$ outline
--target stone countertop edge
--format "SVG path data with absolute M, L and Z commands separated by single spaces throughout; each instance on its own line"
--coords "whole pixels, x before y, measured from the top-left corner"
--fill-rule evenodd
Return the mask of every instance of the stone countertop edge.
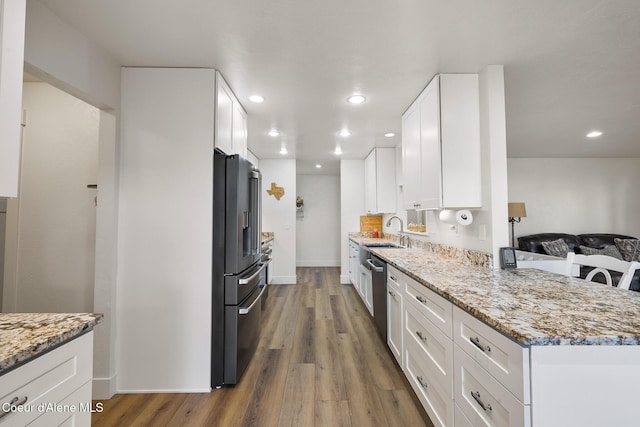
M 61 345 L 81 335 L 90 331 L 103 320 L 103 314 L 99 313 L 0 313 L 0 376 Z
M 264 244 L 274 240 L 274 232 L 262 232 L 261 235 L 261 244 Z
M 533 269 L 518 269 L 514 271 L 494 270 L 485 266 L 471 265 L 456 259 L 420 249 L 399 249 L 367 248 L 372 252 L 418 282 L 513 340 L 527 346 L 542 345 L 640 345 L 640 292 L 612 288 L 580 279 Z M 361 237 L 356 234 L 348 238 L 357 244 L 368 243 L 370 239 Z

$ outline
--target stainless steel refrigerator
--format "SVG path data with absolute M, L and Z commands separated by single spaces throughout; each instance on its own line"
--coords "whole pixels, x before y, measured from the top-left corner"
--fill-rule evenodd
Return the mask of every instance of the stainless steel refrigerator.
M 211 384 L 213 388 L 237 383 L 256 350 L 260 335 L 262 295 L 266 290 L 266 264 L 260 261 L 261 257 L 261 173 L 248 160 L 238 155 L 227 156 L 217 149 L 214 154 L 213 235 L 212 310 L 212 359 Z

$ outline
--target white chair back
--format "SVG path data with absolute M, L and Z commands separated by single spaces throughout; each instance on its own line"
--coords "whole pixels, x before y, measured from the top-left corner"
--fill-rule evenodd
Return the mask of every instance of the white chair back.
M 591 281 L 595 275 L 600 273 L 604 275 L 608 286 L 613 286 L 612 279 L 609 270 L 620 272 L 622 276 L 617 286 L 622 289 L 629 289 L 631 281 L 634 275 L 636 270 L 640 269 L 640 262 L 629 262 L 617 259 L 613 257 L 604 255 L 590 255 L 576 254 L 573 252 L 568 252 L 565 274 L 571 276 L 573 265 L 595 267 L 588 274 L 584 280 Z

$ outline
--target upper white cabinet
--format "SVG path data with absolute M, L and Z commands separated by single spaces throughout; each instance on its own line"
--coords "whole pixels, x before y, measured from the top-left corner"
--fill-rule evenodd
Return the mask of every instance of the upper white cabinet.
M 220 73 L 216 71 L 216 104 L 215 127 L 215 147 L 221 150 L 228 155 L 237 154 L 247 157 L 247 114 Z
M 396 211 L 396 195 L 395 164 L 395 148 L 374 148 L 365 160 L 364 164 L 365 182 L 365 209 L 368 214 L 383 213 L 391 213 Z
M 0 1 L 0 138 L 0 197 L 17 197 L 20 161 L 22 88 L 24 51 L 26 0 L 13 0 L 11 1 Z
M 436 209 L 466 207 L 480 207 L 482 203 L 479 114 L 479 89 L 478 76 L 474 74 L 442 74 L 435 77 L 402 116 L 403 178 L 403 197 L 405 209 Z

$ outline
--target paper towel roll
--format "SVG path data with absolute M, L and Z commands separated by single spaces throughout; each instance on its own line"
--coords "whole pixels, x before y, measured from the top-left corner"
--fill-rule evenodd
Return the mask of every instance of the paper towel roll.
M 462 209 L 464 210 L 459 210 L 455 212 L 456 221 L 461 225 L 466 226 L 470 225 L 473 221 L 473 217 L 472 212 L 466 209 Z
M 439 213 L 439 217 L 440 221 L 449 224 L 457 224 L 466 226 L 471 224 L 473 221 L 473 216 L 471 212 L 466 209 L 456 211 L 450 210 L 444 210 Z

